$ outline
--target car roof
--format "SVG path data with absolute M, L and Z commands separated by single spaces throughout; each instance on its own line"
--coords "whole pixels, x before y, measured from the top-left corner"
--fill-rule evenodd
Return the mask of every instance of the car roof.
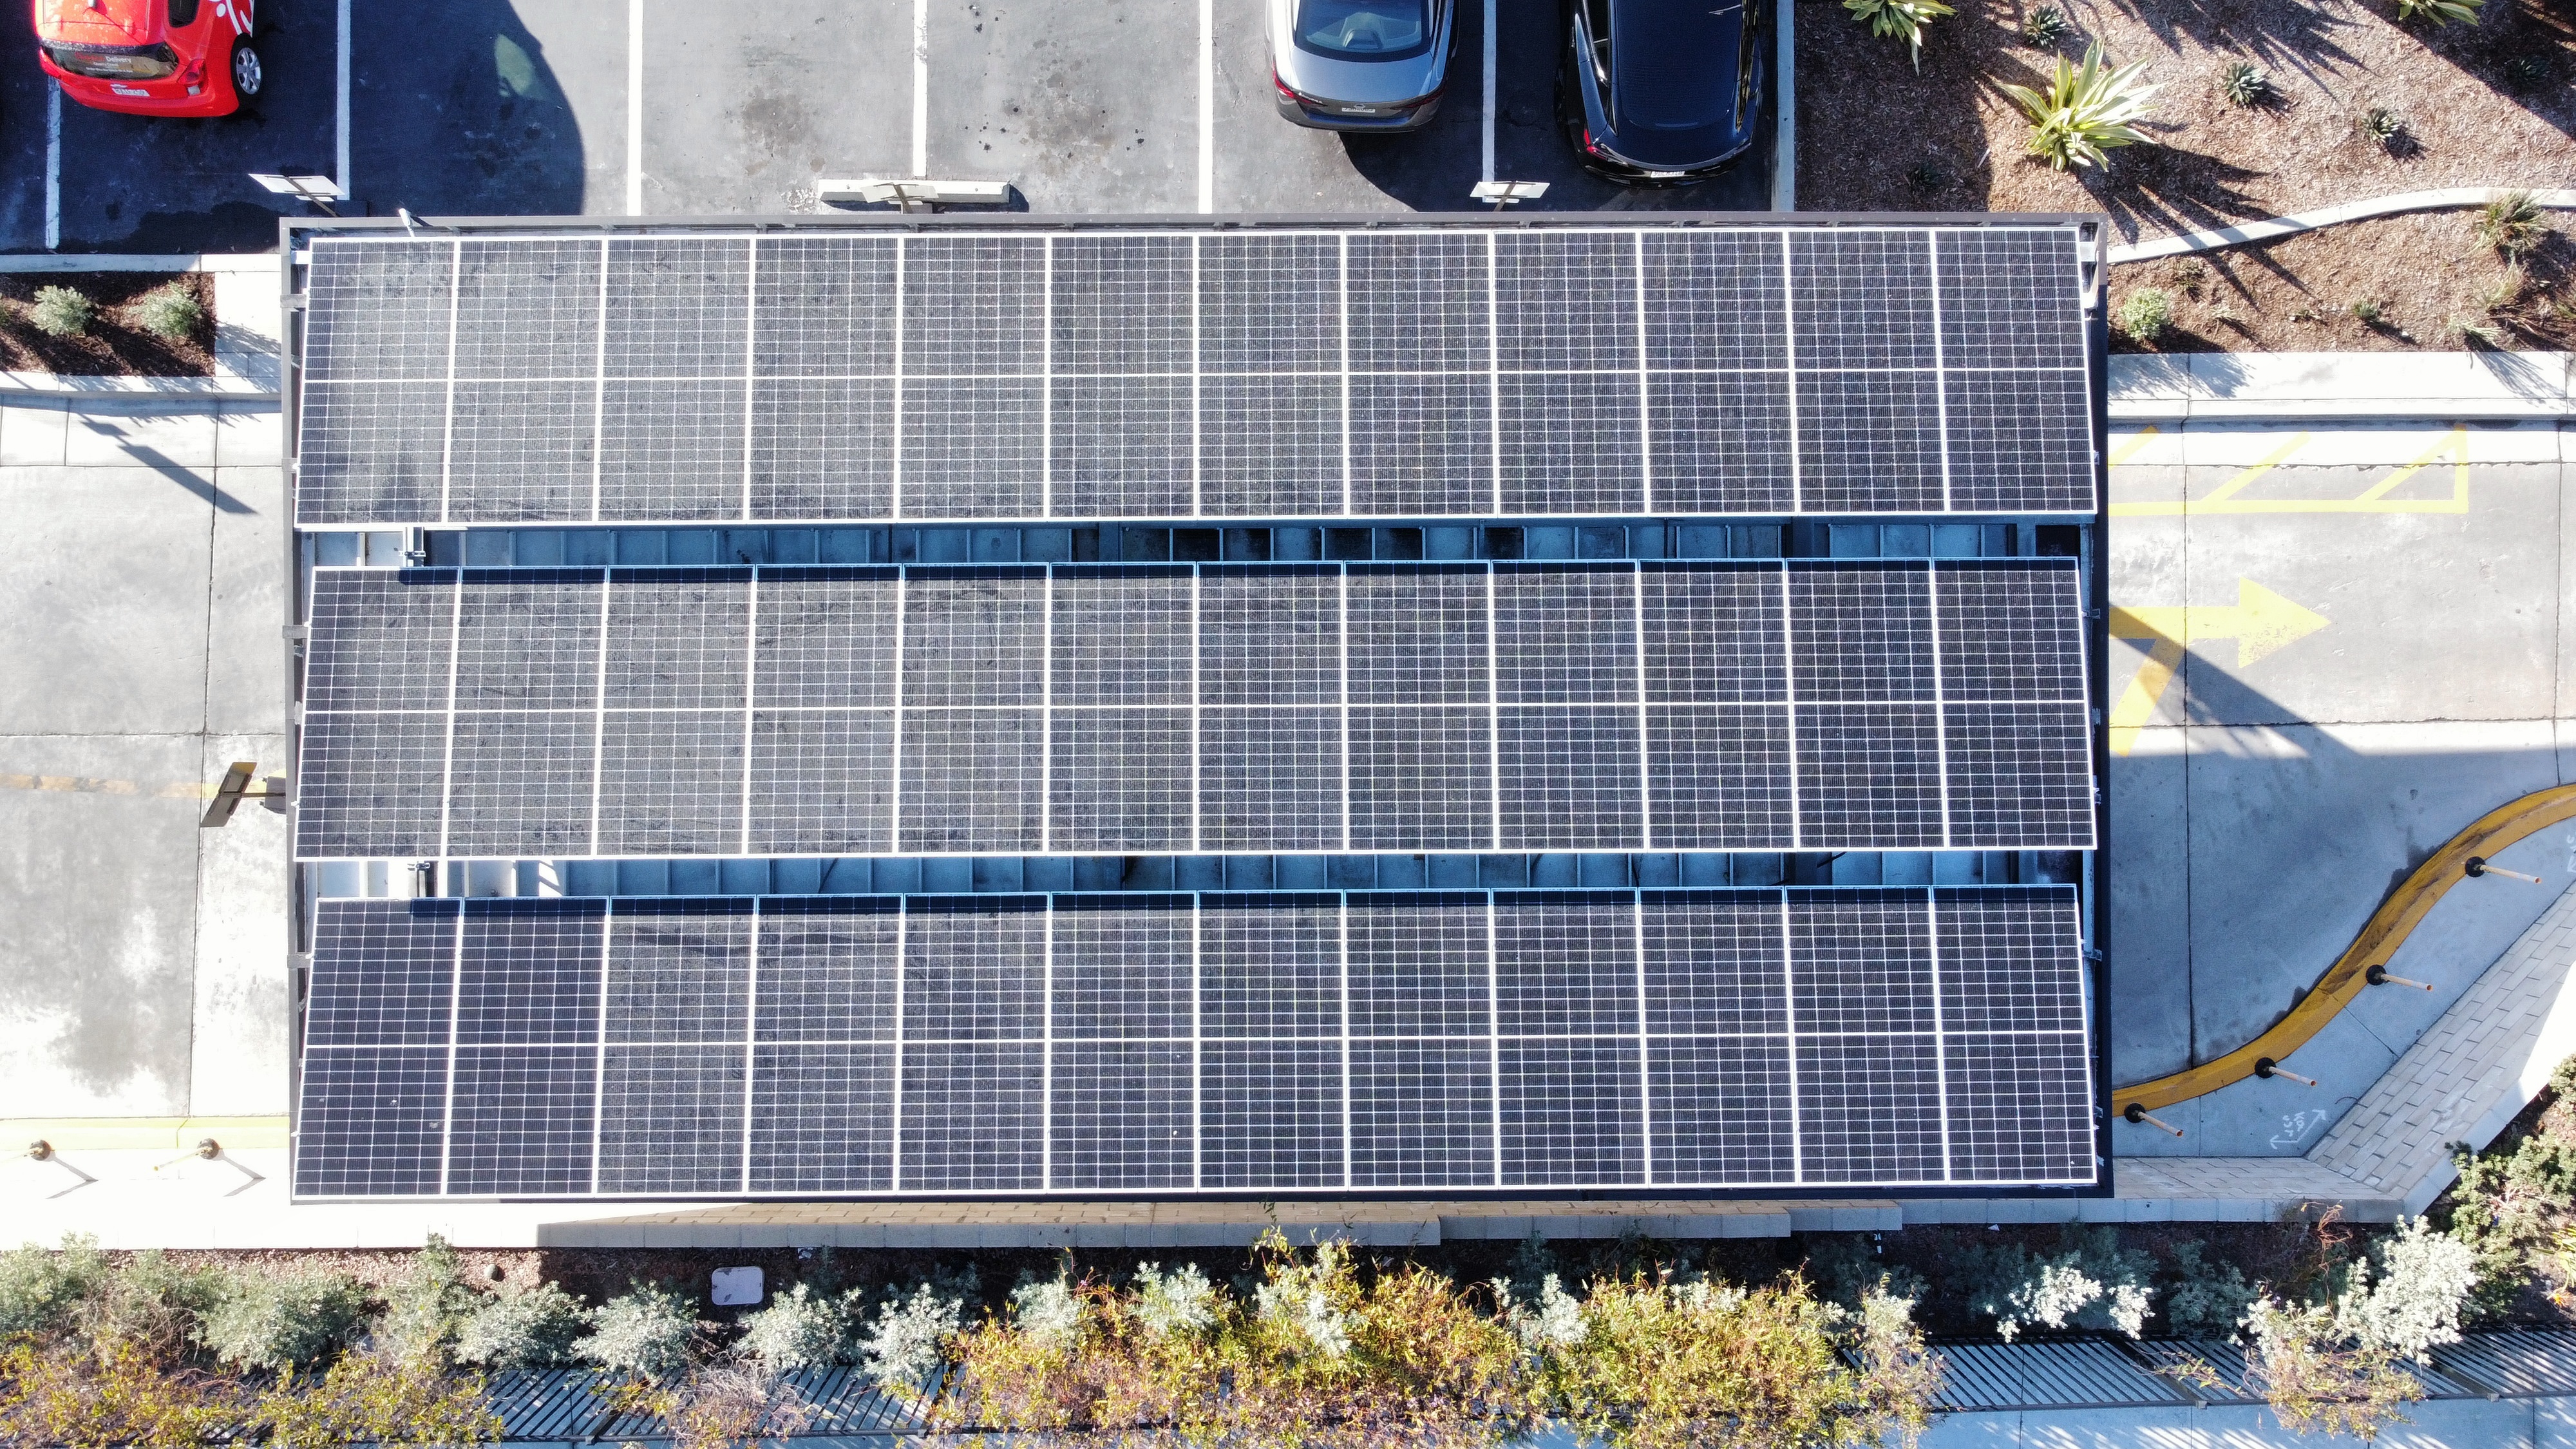
M 39 40 L 102 45 L 144 45 L 161 39 L 167 7 L 163 0 L 97 0 L 95 7 L 87 0 L 38 0 L 35 10 Z
M 1743 0 L 1610 0 L 1612 81 L 1617 129 L 1623 134 L 1636 130 L 1695 130 L 1726 123 L 1733 112 L 1739 33 L 1744 14 Z

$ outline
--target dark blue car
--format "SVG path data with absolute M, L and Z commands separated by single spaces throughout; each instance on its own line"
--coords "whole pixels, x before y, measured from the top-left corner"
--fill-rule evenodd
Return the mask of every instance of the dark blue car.
M 1730 168 L 1753 144 L 1761 104 L 1770 0 L 1565 0 L 1567 44 L 1556 94 L 1560 122 L 1587 171 L 1626 186 L 1687 186 L 1710 178 Z

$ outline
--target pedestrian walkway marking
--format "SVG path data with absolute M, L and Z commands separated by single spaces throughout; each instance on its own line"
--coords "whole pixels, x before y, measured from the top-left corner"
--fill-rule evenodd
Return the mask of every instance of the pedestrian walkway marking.
M 0 774 L 0 789 L 100 794 L 198 800 L 214 798 L 218 787 L 213 784 L 176 784 L 148 787 L 132 781 L 102 778 L 17 774 Z
M 2240 670 L 2330 624 L 2330 620 L 2248 579 L 2239 578 L 2239 602 L 2229 606 L 2114 607 L 2110 612 L 2109 633 L 2116 638 L 2153 640 L 2147 656 L 2110 718 L 2110 747 L 2113 755 L 2128 755 L 2181 664 L 2187 646 L 2199 642 L 2231 638 L 2237 641 Z
M 2208 496 L 2199 500 L 2114 503 L 2109 510 L 2112 517 L 2183 516 L 2206 514 L 2330 513 L 2400 513 L 2465 514 L 2468 510 L 2468 449 L 2466 427 L 2456 427 L 2421 454 L 2356 497 L 2348 499 L 2249 499 L 2236 496 L 2307 443 L 2312 435 L 2302 432 L 2254 466 L 2242 471 Z M 2448 497 L 2395 499 L 2388 495 L 2447 453 L 2453 462 L 2453 487 Z M 2148 434 L 2140 433 L 2114 464 L 2133 454 Z

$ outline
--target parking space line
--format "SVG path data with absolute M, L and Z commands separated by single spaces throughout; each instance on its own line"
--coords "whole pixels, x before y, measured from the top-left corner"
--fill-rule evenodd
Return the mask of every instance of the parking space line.
M 345 201 L 351 198 L 351 96 L 352 0 L 338 0 L 337 13 L 335 128 L 336 143 L 335 185 L 338 198 Z
M 1198 114 L 1199 142 L 1197 186 L 1197 210 L 1203 215 L 1214 211 L 1213 119 L 1214 115 L 1213 0 L 1199 0 Z
M 625 211 L 628 215 L 643 215 L 643 44 L 644 0 L 628 0 L 629 39 L 627 61 L 627 176 Z
M 45 195 L 45 247 L 49 252 L 60 247 L 60 198 L 62 98 L 59 82 L 47 78 L 47 141 Z
M 929 29 L 929 0 L 914 0 L 913 23 L 913 50 L 912 141 L 911 168 L 913 177 L 919 178 L 928 176 L 927 152 Z

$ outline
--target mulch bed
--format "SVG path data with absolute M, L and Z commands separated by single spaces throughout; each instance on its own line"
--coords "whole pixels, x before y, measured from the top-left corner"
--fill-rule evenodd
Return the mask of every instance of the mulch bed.
M 2130 241 L 2407 191 L 2460 186 L 2564 187 L 2576 180 L 2576 6 L 2544 0 L 2489 0 L 2478 25 L 2398 25 L 2391 0 L 2056 0 L 2070 26 L 2051 51 L 2022 44 L 2018 27 L 2040 0 L 1966 0 L 1929 27 L 1919 75 L 1901 42 L 1874 37 L 1834 0 L 1803 0 L 1798 9 L 1798 206 L 1807 211 L 2100 212 Z M 2185 330 L 2165 346 L 2266 350 L 2456 348 L 2482 341 L 2445 323 L 2456 314 L 2492 328 L 2502 346 L 2570 346 L 2568 317 L 2549 311 L 2567 261 L 2563 237 L 2525 266 L 2521 297 L 2482 322 L 2488 293 L 2504 280 L 2500 259 L 2476 246 L 2466 214 L 2446 213 L 2347 225 L 2265 246 L 2210 254 L 2211 276 L 2180 310 Z M 2029 125 L 2000 84 L 2043 86 L 2056 53 L 2076 58 L 2097 38 L 2113 62 L 2148 61 L 2146 80 L 2160 85 L 2146 129 L 2158 143 L 2113 151 L 2108 168 L 2060 172 L 2024 153 Z M 2253 109 L 2231 106 L 2217 91 L 2221 66 L 2242 56 L 2270 73 L 2274 99 Z M 2121 267 L 2114 289 L 2153 284 L 2182 293 L 2169 262 Z M 2405 118 L 2398 142 L 2385 149 L 2359 132 L 2359 117 L 2376 107 Z M 2358 299 L 2377 299 L 2384 326 L 2326 315 Z M 2539 78 L 2514 73 L 2515 62 L 2538 62 Z
M 120 272 L 0 273 L 0 368 L 77 375 L 157 377 L 211 376 L 214 371 L 214 291 L 209 274 Z M 173 281 L 192 290 L 205 316 L 195 335 L 175 342 L 145 331 L 124 316 L 126 305 Z M 64 285 L 83 292 L 98 305 L 98 315 L 85 335 L 56 338 L 37 329 L 27 316 L 38 288 Z

